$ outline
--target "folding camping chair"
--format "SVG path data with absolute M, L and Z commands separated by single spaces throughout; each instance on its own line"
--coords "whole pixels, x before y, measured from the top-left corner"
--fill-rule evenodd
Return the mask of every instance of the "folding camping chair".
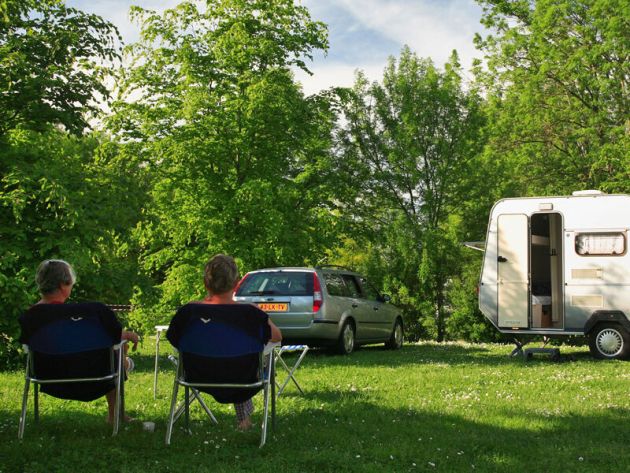
M 29 345 L 23 345 L 27 355 L 22 406 L 19 423 L 18 438 L 22 439 L 24 434 L 29 388 L 31 381 L 34 386 L 34 414 L 35 422 L 39 421 L 39 386 L 42 385 L 42 391 L 54 397 L 88 402 L 103 396 L 112 389 L 116 389 L 116 409 L 112 436 L 118 433 L 121 414 L 124 410 L 124 378 L 122 348 L 126 340 L 115 345 L 98 317 L 70 317 L 52 322 L 42 327 L 31 337 Z
M 177 370 L 174 380 L 173 391 L 165 441 L 170 445 L 174 422 L 184 413 L 186 427 L 188 431 L 190 403 L 195 399 L 201 400 L 200 391 L 209 393 L 220 403 L 244 402 L 262 389 L 264 397 L 264 405 L 260 447 L 264 446 L 266 439 L 270 399 L 272 420 L 275 424 L 275 404 L 270 389 L 274 381 L 272 356 L 265 369 L 264 358 L 264 345 L 261 340 L 262 336 L 257 337 L 237 326 L 228 317 L 222 318 L 210 313 L 204 319 L 204 310 L 212 306 L 198 305 L 197 312 L 189 321 L 179 341 Z M 183 404 L 177 405 L 178 390 L 180 385 L 185 389 Z M 201 402 L 208 415 L 213 418 L 208 408 Z

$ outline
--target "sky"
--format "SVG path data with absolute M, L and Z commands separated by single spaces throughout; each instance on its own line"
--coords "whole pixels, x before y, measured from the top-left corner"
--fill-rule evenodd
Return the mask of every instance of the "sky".
M 472 0 L 298 0 L 309 9 L 312 18 L 328 24 L 330 46 L 327 54 L 316 53 L 313 62 L 307 65 L 312 72 L 312 77 L 299 70 L 295 71 L 296 79 L 301 82 L 305 93 L 309 95 L 332 86 L 351 86 L 357 69 L 362 70 L 370 80 L 380 80 L 389 56 L 397 57 L 405 44 L 420 57 L 429 57 L 441 68 L 455 48 L 465 70 L 470 69 L 473 58 L 482 56 L 473 46 L 474 33 L 485 31 L 480 23 L 481 7 Z M 99 15 L 115 24 L 119 30 L 126 44 L 138 40 L 139 28 L 129 20 L 129 7 L 134 4 L 147 9 L 160 11 L 178 4 L 180 0 L 66 0 L 66 5 Z

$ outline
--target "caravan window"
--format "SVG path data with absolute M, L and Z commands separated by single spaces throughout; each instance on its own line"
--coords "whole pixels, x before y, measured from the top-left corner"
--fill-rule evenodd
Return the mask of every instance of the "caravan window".
M 605 233 L 577 233 L 575 239 L 575 250 L 577 254 L 584 256 L 618 256 L 623 255 L 626 251 L 626 240 L 624 232 L 607 232 Z

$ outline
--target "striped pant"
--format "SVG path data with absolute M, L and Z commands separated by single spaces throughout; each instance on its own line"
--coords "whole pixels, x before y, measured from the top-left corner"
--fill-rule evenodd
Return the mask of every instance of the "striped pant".
M 251 398 L 241 403 L 235 403 L 234 406 L 236 413 L 237 422 L 240 422 L 251 416 L 254 411 L 254 405 Z

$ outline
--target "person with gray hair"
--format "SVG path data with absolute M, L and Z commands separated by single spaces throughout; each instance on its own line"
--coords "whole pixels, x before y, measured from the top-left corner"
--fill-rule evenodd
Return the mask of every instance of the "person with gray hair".
M 76 275 L 71 265 L 64 260 L 50 259 L 42 262 L 37 269 L 35 278 L 39 291 L 42 296 L 40 303 L 45 303 L 49 300 L 59 300 L 64 299 L 61 302 L 65 301 L 69 296 L 73 286 L 76 281 Z
M 49 259 L 43 261 L 37 269 L 35 280 L 41 296 L 39 301 L 20 316 L 19 321 L 21 328 L 20 342 L 28 344 L 30 337 L 41 327 L 56 320 L 68 317 L 67 313 L 61 314 L 56 314 L 55 305 L 64 304 L 70 296 L 76 280 L 76 275 L 74 270 L 68 262 L 58 259 Z M 111 335 L 113 344 L 123 340 L 129 340 L 133 345 L 133 349 L 136 349 L 139 338 L 136 333 L 129 331 L 124 331 L 114 312 L 103 304 L 99 303 L 73 304 L 82 310 L 88 310 L 92 313 L 96 314 Z M 108 404 L 108 422 L 112 423 L 114 418 L 116 399 L 115 388 L 104 393 Z M 64 386 L 42 385 L 42 393 L 50 389 L 50 393 L 59 397 L 64 397 Z M 102 396 L 103 392 L 85 391 L 83 401 Z M 127 371 L 132 371 L 134 362 L 126 356 L 128 346 L 124 344 L 125 354 L 125 366 Z M 127 422 L 133 420 L 129 416 L 123 415 L 123 419 Z

